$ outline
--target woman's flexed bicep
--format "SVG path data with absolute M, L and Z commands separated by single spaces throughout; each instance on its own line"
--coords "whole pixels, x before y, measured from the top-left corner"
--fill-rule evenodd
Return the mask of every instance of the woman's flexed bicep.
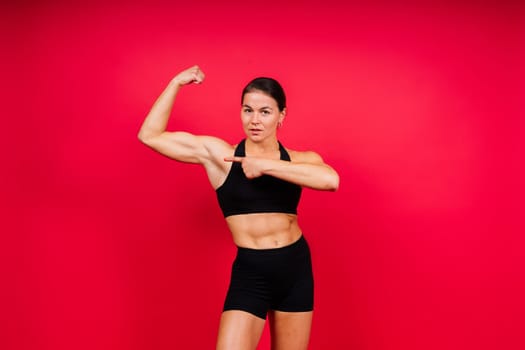
M 174 132 L 164 132 L 144 143 L 154 150 L 172 159 L 182 162 L 206 165 L 207 163 L 215 161 L 216 154 L 227 151 L 231 146 L 224 141 L 218 138 L 210 136 L 197 136 L 187 132 L 178 131 Z
M 173 78 L 165 89 L 157 99 L 143 122 L 139 131 L 138 137 L 140 141 L 162 154 L 175 159 L 186 162 L 197 163 L 203 159 L 206 139 L 191 134 L 186 132 L 168 132 L 166 129 L 173 105 L 176 97 L 179 91 L 183 86 L 194 83 L 201 83 L 204 78 L 204 74 L 197 65 L 181 72 Z

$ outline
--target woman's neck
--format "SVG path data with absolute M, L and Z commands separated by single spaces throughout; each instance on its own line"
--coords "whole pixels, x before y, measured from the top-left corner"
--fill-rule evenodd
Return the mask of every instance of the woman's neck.
M 277 138 L 273 138 L 258 142 L 254 142 L 249 139 L 246 139 L 245 146 L 246 153 L 248 153 L 252 155 L 269 154 L 279 151 L 279 144 Z

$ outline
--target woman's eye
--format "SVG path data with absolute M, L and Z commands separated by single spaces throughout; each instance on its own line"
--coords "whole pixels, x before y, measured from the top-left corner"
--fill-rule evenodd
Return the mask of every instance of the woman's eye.
M 269 111 L 266 110 L 262 111 L 263 116 L 264 115 L 266 115 L 270 114 Z
M 248 113 L 251 112 L 251 109 L 244 109 L 244 113 Z

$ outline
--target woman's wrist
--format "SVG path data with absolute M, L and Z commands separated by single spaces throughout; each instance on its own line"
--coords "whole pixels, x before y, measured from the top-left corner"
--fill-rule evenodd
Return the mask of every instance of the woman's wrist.
M 179 80 L 177 76 L 170 81 L 170 86 L 177 89 L 177 90 L 181 88 L 184 84 Z

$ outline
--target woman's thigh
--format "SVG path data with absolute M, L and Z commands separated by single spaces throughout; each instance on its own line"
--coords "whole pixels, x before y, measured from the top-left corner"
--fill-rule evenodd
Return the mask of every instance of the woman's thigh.
M 265 324 L 265 320 L 245 311 L 235 310 L 230 310 L 222 312 L 217 342 L 217 350 L 255 350 L 261 336 Z
M 306 350 L 308 346 L 313 313 L 312 311 L 306 312 L 293 312 L 271 311 L 268 314 L 270 325 L 272 350 Z

